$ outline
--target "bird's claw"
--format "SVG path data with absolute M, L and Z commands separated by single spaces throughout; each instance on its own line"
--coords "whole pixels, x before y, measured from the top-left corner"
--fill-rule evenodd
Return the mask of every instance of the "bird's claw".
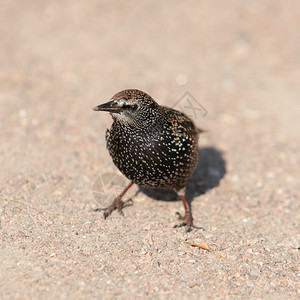
M 103 216 L 104 220 L 105 219 L 112 214 L 111 213 L 115 210 L 118 210 L 119 214 L 123 216 L 124 216 L 123 209 L 123 208 L 134 205 L 132 199 L 130 199 L 125 201 L 119 200 L 121 199 L 116 199 L 111 205 L 105 208 L 98 208 L 93 211 L 104 211 Z
M 131 198 L 125 201 L 122 201 L 123 205 L 122 208 L 128 207 L 133 205 L 133 201 Z
M 192 231 L 193 228 L 198 229 L 206 230 L 204 228 L 195 226 L 193 223 L 193 219 L 190 213 L 185 213 L 184 217 L 183 215 L 182 215 L 178 212 L 176 212 L 176 217 L 177 215 L 178 219 L 182 221 L 180 224 L 174 226 L 173 228 L 177 228 L 181 227 L 186 226 L 186 232 L 188 232 Z
M 182 216 L 179 212 L 176 212 L 176 217 L 177 215 L 178 220 L 182 220 L 186 217 L 184 216 Z

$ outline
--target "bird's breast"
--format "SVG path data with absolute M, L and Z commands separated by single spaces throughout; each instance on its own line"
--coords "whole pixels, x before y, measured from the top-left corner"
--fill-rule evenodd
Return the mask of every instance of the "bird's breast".
M 114 123 L 106 136 L 107 140 L 107 146 L 114 163 L 123 174 L 128 178 L 139 185 L 157 187 L 173 186 L 182 181 L 185 182 L 186 178 L 191 174 L 197 162 L 197 147 L 196 142 L 192 136 L 177 133 L 171 130 L 161 127 L 154 130 L 141 131 L 117 126 Z

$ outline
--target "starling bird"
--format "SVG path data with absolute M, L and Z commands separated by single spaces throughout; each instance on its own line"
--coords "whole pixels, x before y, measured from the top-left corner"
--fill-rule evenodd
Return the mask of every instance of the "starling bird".
M 104 218 L 107 218 L 116 208 L 122 215 L 122 208 L 128 205 L 122 201 L 122 197 L 134 183 L 142 187 L 153 188 L 172 188 L 180 197 L 183 203 L 185 211 L 185 216 L 177 214 L 182 222 L 174 227 L 187 226 L 188 231 L 193 226 L 193 220 L 190 209 L 185 200 L 185 193 L 186 181 L 192 173 L 196 166 L 198 158 L 198 137 L 202 130 L 197 128 L 192 121 L 184 114 L 176 110 L 160 105 L 147 94 L 137 89 L 130 89 L 124 90 L 114 95 L 110 101 L 93 108 L 94 111 L 106 111 L 110 113 L 113 119 L 113 123 L 110 129 L 106 133 L 107 148 L 114 163 L 118 168 L 131 182 L 125 189 L 113 202 L 109 207 L 98 209 L 104 211 Z

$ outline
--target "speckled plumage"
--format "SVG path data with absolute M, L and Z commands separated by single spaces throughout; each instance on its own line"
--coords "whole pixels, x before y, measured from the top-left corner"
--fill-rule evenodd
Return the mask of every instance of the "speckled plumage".
M 114 163 L 123 174 L 134 183 L 142 187 L 163 188 L 168 187 L 178 191 L 184 188 L 188 178 L 196 167 L 198 155 L 197 148 L 199 133 L 201 132 L 187 116 L 176 110 L 160 105 L 144 92 L 137 90 L 125 90 L 118 93 L 107 103 L 98 106 L 93 110 L 109 111 L 113 119 L 113 124 L 106 134 L 107 147 Z M 183 200 L 186 208 L 185 200 Z
M 183 114 L 170 108 L 160 106 L 147 95 L 140 93 L 135 93 L 139 97 L 138 101 L 141 105 L 139 111 L 135 111 L 134 114 L 140 114 L 145 121 L 132 124 L 125 122 L 119 117 L 113 115 L 114 121 L 110 129 L 106 135 L 107 147 L 114 163 L 123 174 L 133 182 L 141 186 L 158 188 L 169 187 L 179 190 L 184 187 L 187 179 L 191 174 L 197 163 L 197 152 L 198 132 L 195 126 L 191 120 Z

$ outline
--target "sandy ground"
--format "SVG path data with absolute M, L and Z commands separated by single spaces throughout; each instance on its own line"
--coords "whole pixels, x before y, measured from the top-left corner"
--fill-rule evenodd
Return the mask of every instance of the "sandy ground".
M 158 299 L 176 298 L 189 299 L 247 298 L 292 299 L 299 297 L 299 258 L 300 236 L 299 230 L 300 74 L 300 5 L 298 0 L 240 1 L 140 1 L 2 1 L 0 5 L 0 32 L 1 40 L 0 63 L 0 161 L 1 165 L 0 180 L 1 232 L 0 299 L 131 299 L 135 298 Z M 124 197 L 133 199 L 134 205 L 124 210 L 125 218 L 115 213 L 106 221 L 93 209 L 104 205 L 128 181 L 117 172 L 105 148 L 105 130 L 112 123 L 109 115 L 93 112 L 90 108 L 108 100 L 113 94 L 125 88 L 138 88 L 150 94 L 161 104 L 190 109 L 189 100 L 196 109 L 190 111 L 197 125 L 208 131 L 201 136 L 198 167 L 189 184 L 195 223 L 205 228 L 188 233 L 182 228 L 174 229 L 176 211 L 184 212 L 180 201 L 169 201 L 172 195 L 139 190 L 136 186 Z M 209 246 L 210 252 L 184 242 L 202 242 Z M 192 96 L 184 96 L 188 90 Z M 203 108 L 208 112 L 204 117 Z

